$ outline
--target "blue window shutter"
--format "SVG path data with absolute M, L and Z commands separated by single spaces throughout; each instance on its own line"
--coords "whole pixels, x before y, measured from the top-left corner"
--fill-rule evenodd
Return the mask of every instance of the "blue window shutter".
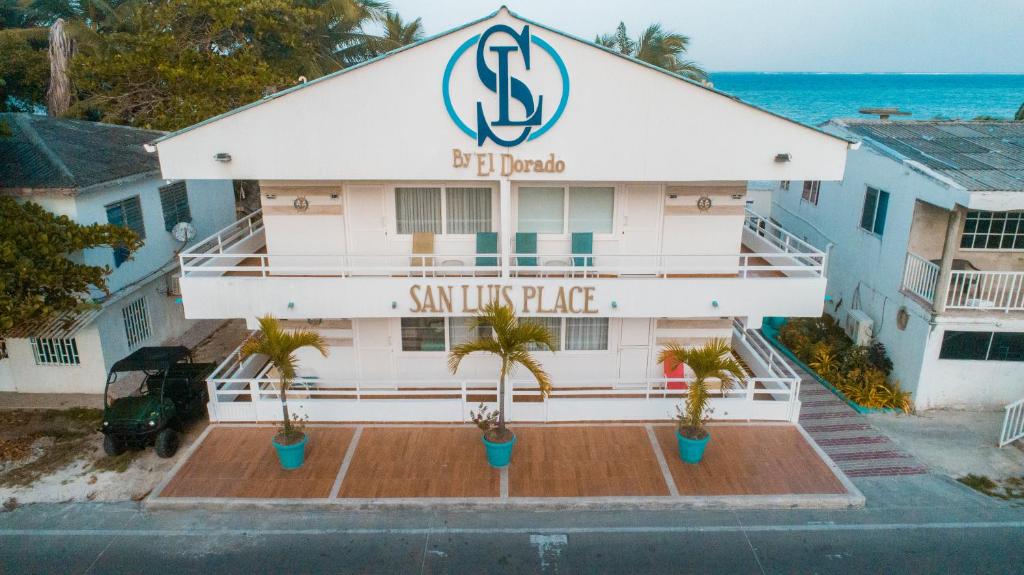
M 106 206 L 107 219 L 110 224 L 129 228 L 136 232 L 141 240 L 145 238 L 145 229 L 143 220 L 140 200 L 137 195 Z M 127 260 L 130 254 L 128 250 L 123 247 L 114 247 L 114 259 L 115 267 L 118 267 Z
M 878 204 L 873 231 L 879 235 L 883 235 L 885 226 L 889 197 L 889 193 L 884 191 L 879 190 L 878 195 Z
M 178 181 L 166 186 L 160 187 L 159 189 L 161 204 L 166 230 L 171 231 L 175 225 L 181 222 L 191 222 L 190 206 L 188 202 L 187 189 L 186 185 L 184 181 Z

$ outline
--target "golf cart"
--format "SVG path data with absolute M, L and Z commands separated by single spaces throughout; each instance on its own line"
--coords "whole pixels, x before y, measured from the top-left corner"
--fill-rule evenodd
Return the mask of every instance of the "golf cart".
M 142 449 L 153 443 L 158 457 L 172 457 L 177 450 L 185 422 L 200 412 L 207 402 L 205 378 L 216 368 L 213 363 L 193 363 L 190 349 L 182 346 L 172 347 L 143 347 L 112 365 L 105 387 L 103 420 L 101 431 L 104 435 L 104 451 L 112 456 L 121 454 L 129 448 Z M 120 377 L 123 381 L 116 386 Z

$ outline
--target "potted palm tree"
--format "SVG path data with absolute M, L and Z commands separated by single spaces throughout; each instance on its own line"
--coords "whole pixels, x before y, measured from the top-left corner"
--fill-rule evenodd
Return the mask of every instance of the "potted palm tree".
M 278 373 L 281 405 L 283 418 L 280 430 L 272 440 L 281 465 L 285 469 L 295 469 L 302 466 L 304 459 L 304 450 L 308 437 L 290 416 L 287 401 L 287 393 L 295 377 L 298 363 L 294 353 L 300 349 L 310 347 L 319 351 L 323 356 L 327 357 L 327 347 L 322 337 L 317 333 L 308 329 L 284 330 L 277 319 L 269 315 L 258 319 L 261 331 L 244 343 L 240 351 L 242 359 L 258 354 L 266 356 Z
M 701 459 L 707 444 L 711 437 L 704 425 L 712 410 L 710 406 L 711 395 L 708 389 L 708 380 L 715 379 L 721 382 L 721 389 L 723 393 L 732 387 L 734 382 L 744 377 L 744 373 L 739 363 L 731 354 L 731 348 L 727 341 L 716 338 L 699 347 L 688 349 L 674 342 L 666 345 L 659 353 L 658 362 L 663 364 L 667 362 L 671 365 L 686 364 L 693 373 L 693 379 L 689 384 L 688 393 L 683 408 L 677 408 L 677 428 L 676 433 L 680 458 L 685 463 L 698 463 Z
M 551 385 L 549 376 L 530 352 L 531 346 L 540 346 L 554 352 L 554 344 L 551 332 L 540 323 L 520 320 L 510 306 L 499 305 L 492 302 L 471 323 L 471 328 L 475 333 L 479 327 L 490 327 L 493 331 L 493 337 L 479 337 L 474 340 L 454 346 L 449 354 L 448 363 L 451 372 L 455 375 L 464 357 L 477 352 L 489 353 L 498 357 L 501 362 L 499 374 L 498 399 L 499 404 L 497 413 L 489 413 L 481 406 L 481 412 L 474 415 L 474 419 L 484 432 L 482 438 L 486 450 L 488 462 L 495 467 L 504 467 L 509 464 L 515 439 L 514 433 L 507 429 L 505 417 L 505 390 L 507 377 L 519 366 L 526 368 L 534 377 L 544 398 L 549 393 Z

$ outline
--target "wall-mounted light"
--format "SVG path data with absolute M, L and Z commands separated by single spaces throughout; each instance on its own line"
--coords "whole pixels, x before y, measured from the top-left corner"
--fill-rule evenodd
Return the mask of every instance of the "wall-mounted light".
M 713 308 L 717 308 L 716 309 L 720 307 L 718 300 L 712 300 L 711 305 L 712 303 Z
M 333 199 L 337 199 L 339 198 L 339 194 L 335 193 L 331 193 L 333 194 L 330 194 L 330 198 Z
M 611 307 L 614 309 L 617 309 L 618 307 L 618 305 L 616 301 L 612 301 L 611 303 Z
M 295 305 L 294 302 L 290 301 L 289 303 L 288 301 L 287 308 L 290 309 L 294 309 Z
M 143 144 L 143 146 L 144 150 L 148 153 L 153 153 L 157 151 L 157 149 L 155 145 L 146 143 L 148 144 Z
M 738 200 L 743 199 L 743 198 L 745 194 L 742 194 L 738 193 L 736 194 L 732 194 L 731 197 L 734 200 Z
M 277 198 L 276 194 L 266 194 L 265 197 L 266 199 L 273 200 Z
M 221 152 L 215 154 L 214 157 L 215 161 L 225 163 L 229 162 L 233 159 L 229 153 Z
M 678 194 L 669 194 L 668 197 L 670 199 L 676 199 L 678 198 Z
M 780 153 L 775 155 L 774 161 L 777 163 L 786 163 L 791 161 L 791 154 L 787 153 Z
M 391 304 L 391 308 L 393 309 L 397 309 L 397 303 L 396 301 L 392 301 Z

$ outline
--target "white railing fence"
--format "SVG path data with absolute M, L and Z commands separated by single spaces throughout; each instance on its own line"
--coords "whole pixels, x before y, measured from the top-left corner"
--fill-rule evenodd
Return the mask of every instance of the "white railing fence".
M 940 270 L 939 266 L 912 253 L 908 252 L 905 267 L 903 282 L 903 288 L 930 303 L 934 302 L 935 294 Z
M 952 271 L 946 309 L 985 309 L 999 311 L 1024 311 L 1024 272 L 1016 271 Z
M 331 380 L 299 377 L 288 393 L 291 409 L 313 421 L 362 421 L 391 422 L 410 421 L 467 422 L 471 411 L 481 403 L 494 407 L 498 400 L 498 382 L 492 379 L 460 380 Z M 506 387 L 506 417 L 511 421 L 663 420 L 671 418 L 685 399 L 688 385 L 693 378 L 673 379 L 557 381 L 549 397 L 542 399 L 534 381 L 514 380 Z M 712 417 L 725 420 L 772 420 L 795 421 L 799 413 L 799 379 L 757 333 L 734 329 L 733 347 L 755 373 L 730 389 L 719 389 L 713 382 Z M 254 356 L 241 361 L 236 351 L 217 368 L 208 380 L 210 421 L 279 421 L 281 416 L 279 401 L 279 385 L 264 357 Z
M 1015 402 L 1005 406 L 1005 414 L 998 447 L 1002 447 L 1020 439 L 1024 438 L 1024 398 Z

